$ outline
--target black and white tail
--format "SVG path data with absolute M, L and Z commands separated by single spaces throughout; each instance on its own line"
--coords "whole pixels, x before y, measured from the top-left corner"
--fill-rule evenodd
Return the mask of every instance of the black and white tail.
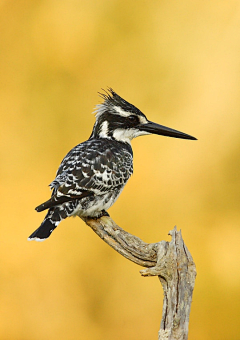
M 40 227 L 33 232 L 29 237 L 28 240 L 31 241 L 33 240 L 38 241 L 43 241 L 51 235 L 52 231 L 56 228 L 59 223 L 60 222 L 53 222 L 49 219 L 45 219 L 42 223 Z
M 67 202 L 54 207 L 51 207 L 48 211 L 48 212 L 39 228 L 34 231 L 29 237 L 28 240 L 31 241 L 33 240 L 38 241 L 43 241 L 49 237 L 54 229 L 56 228 L 61 221 L 70 216 L 72 216 L 75 210 L 79 203 L 79 200 L 76 200 Z M 49 203 L 47 202 L 44 203 L 36 208 L 37 211 L 41 211 L 47 209 L 45 203 Z M 44 209 L 41 208 L 43 207 Z
M 44 220 L 38 229 L 37 229 L 29 236 L 28 240 L 31 241 L 33 240 L 38 241 L 43 241 L 49 237 L 54 229 L 55 229 L 64 217 L 61 216 L 61 213 L 58 207 L 50 209 L 49 210 Z

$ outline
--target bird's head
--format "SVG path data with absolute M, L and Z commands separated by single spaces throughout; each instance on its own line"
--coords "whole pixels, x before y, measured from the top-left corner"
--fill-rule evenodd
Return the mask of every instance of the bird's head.
M 181 132 L 149 121 L 141 111 L 133 105 L 123 99 L 110 88 L 105 94 L 100 93 L 100 96 L 104 99 L 103 103 L 97 105 L 95 113 L 96 117 L 96 122 L 94 126 L 92 134 L 90 138 L 106 138 L 128 143 L 134 138 L 142 135 L 155 134 L 177 138 L 196 140 L 196 138 Z

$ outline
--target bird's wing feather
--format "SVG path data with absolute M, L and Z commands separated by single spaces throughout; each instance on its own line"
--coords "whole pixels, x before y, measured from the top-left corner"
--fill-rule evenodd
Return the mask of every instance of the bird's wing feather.
M 52 195 L 52 197 L 47 201 L 36 207 L 35 210 L 38 212 L 40 212 L 53 207 L 60 204 L 77 199 L 81 199 L 85 197 L 92 196 L 93 194 L 92 192 L 84 191 L 83 191 L 81 195 L 71 195 L 65 196 L 67 195 L 62 196 L 58 196 L 57 194 Z
M 37 211 L 41 211 L 53 206 L 55 206 L 71 200 L 79 199 L 93 195 L 102 195 L 119 187 L 124 186 L 132 173 L 132 158 L 131 154 L 119 151 L 111 145 L 111 149 L 106 142 L 104 143 L 100 140 L 91 140 L 78 145 L 69 152 L 63 160 L 58 170 L 56 178 L 50 185 L 53 190 L 52 196 L 50 200 L 37 207 Z

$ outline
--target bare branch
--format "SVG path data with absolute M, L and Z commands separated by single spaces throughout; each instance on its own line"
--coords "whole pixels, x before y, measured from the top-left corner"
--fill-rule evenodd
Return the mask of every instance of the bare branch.
M 196 268 L 191 255 L 184 243 L 182 238 L 181 231 L 177 231 L 176 227 L 168 233 L 172 236 L 171 242 L 161 241 L 161 242 L 149 244 L 144 242 L 139 238 L 121 229 L 110 217 L 104 216 L 98 219 L 83 218 L 86 224 L 102 239 L 115 250 L 126 258 L 139 265 L 146 268 L 140 271 L 142 276 L 158 276 L 163 287 L 164 295 L 162 318 L 159 334 L 159 340 L 186 340 L 188 336 L 188 329 L 190 309 L 196 274 Z

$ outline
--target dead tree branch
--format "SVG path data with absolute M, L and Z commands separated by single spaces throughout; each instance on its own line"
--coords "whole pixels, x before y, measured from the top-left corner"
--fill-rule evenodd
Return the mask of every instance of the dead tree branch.
M 110 217 L 104 216 L 98 219 L 84 218 L 85 223 L 102 239 L 115 250 L 126 258 L 139 265 L 146 268 L 140 271 L 142 276 L 158 276 L 162 285 L 164 293 L 163 309 L 161 325 L 158 340 L 186 340 L 188 337 L 188 329 L 190 309 L 196 274 L 196 268 L 191 255 L 186 247 L 182 238 L 181 231 L 177 231 L 176 227 L 169 233 L 173 239 L 169 242 L 163 241 L 156 243 L 149 244 L 144 242 L 139 238 L 121 229 Z

